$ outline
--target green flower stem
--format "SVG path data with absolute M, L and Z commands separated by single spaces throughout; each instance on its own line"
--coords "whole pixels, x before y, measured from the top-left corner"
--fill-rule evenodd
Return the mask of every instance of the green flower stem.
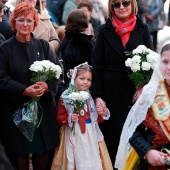
M 37 102 L 39 105 L 42 112 L 42 114 L 37 126 L 37 129 L 39 127 L 42 121 L 43 117 L 43 111 L 42 107 L 39 102 L 38 102 L 40 98 L 32 98 L 28 104 L 28 107 L 30 107 L 30 106 L 33 102 Z
M 39 127 L 42 121 L 43 117 L 43 110 L 40 104 L 39 105 L 42 111 L 42 113 L 41 117 L 37 126 L 37 129 Z

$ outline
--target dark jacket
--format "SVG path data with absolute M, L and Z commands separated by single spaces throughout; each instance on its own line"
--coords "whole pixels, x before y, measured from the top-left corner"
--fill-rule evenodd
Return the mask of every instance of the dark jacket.
M 10 21 L 9 23 L 9 18 L 11 14 L 11 12 L 9 8 L 7 7 L 5 7 L 4 11 L 4 15 L 2 17 L 2 22 L 0 22 L 0 32 L 2 33 L 6 40 L 12 37 L 13 36 L 13 32 L 11 28 Z
M 65 36 L 62 42 L 61 47 L 63 61 L 64 65 L 65 75 L 65 79 L 67 82 L 66 73 L 69 69 L 74 69 L 74 67 L 87 61 L 90 65 L 92 64 L 91 59 L 94 46 L 92 42 L 92 36 L 87 35 L 82 33 L 71 33 L 66 31 Z
M 98 32 L 98 28 L 100 24 L 100 20 L 96 19 L 92 17 L 91 17 L 89 22 L 91 23 L 93 28 L 94 34 L 94 39 L 96 39 Z
M 2 99 L 0 103 L 0 139 L 5 148 L 9 151 L 19 152 L 23 153 L 27 146 L 28 141 L 13 122 L 12 117 L 13 113 L 26 102 L 30 101 L 32 97 L 23 96 L 23 93 L 26 88 L 31 85 L 30 80 L 30 76 L 31 72 L 29 70 L 30 65 L 35 61 L 40 60 L 49 60 L 54 63 L 59 64 L 54 54 L 51 50 L 48 43 L 45 40 L 32 38 L 30 42 L 25 43 L 17 41 L 14 36 L 0 45 L 0 95 Z M 57 90 L 57 81 L 52 82 L 47 82 L 49 91 L 45 92 L 45 94 L 41 97 L 39 101 L 43 111 L 43 117 L 39 129 L 42 135 L 42 139 L 45 145 L 45 150 L 47 151 L 55 148 L 58 144 L 58 132 L 57 125 L 55 120 L 56 116 L 56 106 L 55 97 Z
M 0 44 L 5 41 L 5 37 L 0 33 Z
M 105 139 L 112 162 L 114 164 L 116 154 L 120 136 L 123 125 L 127 115 L 129 111 L 129 107 L 127 107 L 132 105 L 132 99 L 135 92 L 135 87 L 132 81 L 130 81 L 125 65 L 125 61 L 127 57 L 124 52 L 127 51 L 131 51 L 139 45 L 144 45 L 149 48 L 153 50 L 153 47 L 149 32 L 147 25 L 143 23 L 138 17 L 137 19 L 136 26 L 132 32 L 131 32 L 129 40 L 125 49 L 122 43 L 120 36 L 115 32 L 115 28 L 112 26 L 110 18 L 105 24 L 99 27 L 99 33 L 97 37 L 92 59 L 93 73 L 92 94 L 94 98 L 101 97 L 105 102 L 111 113 L 111 117 L 108 121 L 101 124 L 100 126 L 103 133 L 105 137 Z

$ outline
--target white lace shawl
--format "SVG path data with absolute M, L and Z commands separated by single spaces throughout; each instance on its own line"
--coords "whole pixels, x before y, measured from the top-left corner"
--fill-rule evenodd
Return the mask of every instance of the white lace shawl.
M 115 167 L 119 169 L 119 170 L 123 170 L 124 169 L 126 164 L 126 160 L 131 149 L 132 148 L 129 142 L 129 140 L 135 131 L 137 127 L 145 118 L 148 110 L 151 106 L 153 104 L 155 95 L 160 81 L 163 80 L 163 77 L 160 71 L 160 54 L 159 57 L 157 64 L 153 73 L 151 79 L 147 85 L 145 86 L 144 87 L 142 93 L 136 102 L 131 109 L 124 124 L 120 139 L 119 145 L 118 147 L 118 151 L 116 156 Z

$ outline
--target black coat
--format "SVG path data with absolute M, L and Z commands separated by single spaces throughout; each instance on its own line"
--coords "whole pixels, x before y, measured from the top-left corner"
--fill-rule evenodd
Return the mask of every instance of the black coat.
M 92 60 L 93 70 L 93 74 L 92 93 L 93 97 L 101 97 L 105 102 L 111 113 L 111 116 L 109 120 L 104 122 L 100 126 L 105 138 L 105 139 L 111 158 L 113 165 L 114 163 L 120 136 L 123 125 L 129 110 L 128 106 L 132 106 L 132 99 L 135 92 L 135 88 L 133 83 L 130 80 L 127 73 L 125 65 L 125 61 L 127 58 L 124 53 L 126 51 L 131 51 L 139 45 L 144 45 L 152 50 L 153 48 L 148 28 L 146 24 L 143 24 L 139 18 L 137 18 L 137 22 L 135 28 L 130 34 L 130 38 L 127 44 L 126 49 L 124 49 L 120 36 L 115 32 L 115 28 L 112 25 L 109 18 L 105 24 L 99 27 L 99 33 L 96 42 L 93 54 Z
M 5 41 L 5 37 L 0 33 L 0 44 Z
M 30 101 L 32 99 L 29 97 L 23 96 L 23 93 L 26 88 L 31 85 L 30 80 L 30 73 L 29 68 L 31 64 L 35 61 L 40 60 L 40 61 L 45 59 L 57 64 L 56 57 L 54 53 L 51 50 L 48 43 L 44 40 L 32 38 L 30 42 L 23 43 L 18 41 L 14 36 L 0 45 L 0 94 L 1 98 L 0 107 L 0 139 L 5 148 L 9 151 L 19 152 L 23 153 L 25 149 L 26 150 L 25 146 L 28 141 L 13 122 L 12 117 L 13 113 L 26 102 Z M 42 134 L 42 138 L 45 145 L 45 150 L 47 151 L 55 148 L 58 144 L 58 126 L 56 123 L 56 106 L 55 97 L 57 90 L 57 81 L 52 82 L 47 82 L 49 91 L 45 92 L 45 94 L 41 97 L 39 101 L 42 107 L 43 111 L 43 118 L 39 128 Z
M 92 36 L 87 35 L 82 33 L 71 33 L 66 31 L 65 36 L 63 39 L 61 46 L 61 49 L 63 61 L 65 73 L 70 69 L 74 69 L 74 67 L 87 61 L 89 65 L 90 64 L 91 65 L 92 63 L 91 59 L 94 46 L 92 40 Z M 67 83 L 67 79 L 65 74 L 65 80 Z

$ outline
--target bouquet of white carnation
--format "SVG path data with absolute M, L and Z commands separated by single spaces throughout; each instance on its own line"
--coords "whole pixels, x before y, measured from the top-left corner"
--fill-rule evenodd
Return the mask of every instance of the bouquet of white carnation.
M 134 83 L 135 85 L 139 87 L 143 87 L 146 83 L 148 83 L 151 77 L 152 73 L 154 69 L 158 58 L 158 54 L 155 52 L 147 48 L 143 45 L 139 45 L 138 47 L 131 52 L 126 52 L 124 53 L 128 56 L 131 56 L 131 58 L 128 58 L 125 62 L 126 67 L 130 68 L 129 74 L 130 78 Z
M 69 105 L 74 106 L 74 113 L 81 114 L 79 115 L 83 116 L 83 111 L 81 113 L 80 110 L 81 109 L 83 110 L 86 103 L 88 98 L 89 98 L 88 92 L 84 91 L 80 91 L 76 89 L 74 85 L 70 84 L 68 89 L 64 92 L 64 96 L 65 95 L 67 96 L 67 100 L 65 102 L 64 100 L 64 105 Z
M 60 76 L 62 71 L 60 66 L 58 65 L 56 65 L 48 60 L 44 60 L 42 61 L 36 61 L 31 65 L 29 69 L 32 71 L 31 80 L 31 82 L 36 83 L 34 82 L 41 81 L 53 81 L 55 79 L 59 79 Z
M 64 105 L 69 105 L 74 107 L 73 113 L 76 113 L 80 115 L 80 116 L 84 116 L 85 114 L 85 105 L 89 96 L 88 92 L 84 91 L 81 91 L 77 89 L 76 88 L 74 85 L 70 84 L 68 89 L 64 92 L 65 100 L 63 102 Z M 75 133 L 75 129 L 74 124 L 72 129 L 73 131 L 73 136 Z
M 16 111 L 15 112 L 13 115 L 13 121 L 15 124 L 26 138 L 30 141 L 32 141 L 36 128 L 38 128 L 40 125 L 41 121 L 43 117 L 43 111 L 41 106 L 38 102 L 39 98 L 33 98 L 28 102 L 24 103 L 24 105 Z M 59 79 L 60 76 L 62 71 L 60 66 L 56 65 L 48 60 L 45 60 L 41 61 L 35 61 L 29 68 L 32 72 L 30 81 L 33 83 L 35 83 L 39 81 L 54 81 L 55 79 Z M 42 112 L 42 114 L 40 119 L 38 123 L 38 114 L 40 110 L 37 110 L 40 108 Z

